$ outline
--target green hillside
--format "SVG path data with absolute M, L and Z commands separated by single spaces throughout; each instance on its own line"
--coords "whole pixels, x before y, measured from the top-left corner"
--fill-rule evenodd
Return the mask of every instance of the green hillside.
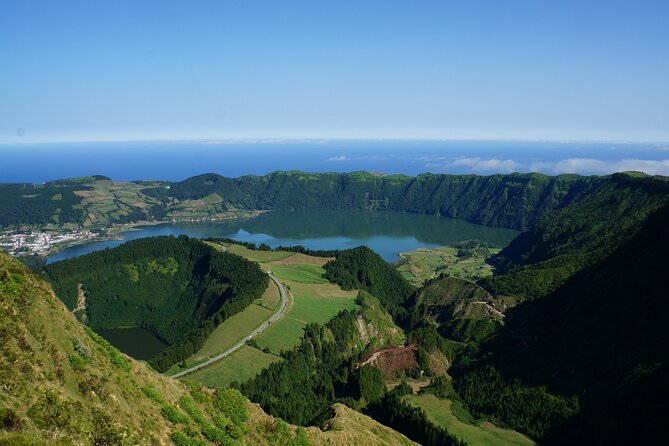
M 491 418 L 550 444 L 590 443 L 595 444 L 652 444 L 663 431 L 661 420 L 668 414 L 669 390 L 666 385 L 669 339 L 663 325 L 669 243 L 669 212 L 667 184 L 659 180 L 618 175 L 615 182 L 579 203 L 551 215 L 501 253 L 501 258 L 509 259 L 509 273 L 482 281 L 491 292 L 506 295 L 517 293 L 529 300 L 506 312 L 504 327 L 479 350 L 462 354 L 452 370 L 455 388 L 473 414 Z M 552 407 L 552 415 L 546 408 L 527 403 L 529 396 Z M 508 395 L 505 401 L 497 395 Z
M 200 175 L 178 182 L 114 182 L 104 177 L 91 177 L 47 183 L 43 185 L 11 184 L 0 185 L 0 227 L 14 227 L 35 225 L 54 228 L 69 224 L 91 227 L 107 227 L 112 224 L 152 220 L 207 219 L 235 215 L 245 211 L 264 210 L 308 210 L 377 209 L 447 216 L 485 225 L 517 229 L 526 229 L 548 212 L 576 202 L 609 181 L 609 177 L 583 177 L 575 175 L 548 176 L 537 174 L 517 174 L 482 176 L 474 175 L 445 175 L 423 174 L 416 177 L 374 174 L 366 172 L 341 173 L 309 173 L 292 171 L 270 173 L 264 176 L 246 176 L 234 179 L 212 173 Z
M 44 275 L 52 284 L 57 294 L 70 309 L 79 308 L 82 320 L 94 330 L 129 327 L 145 327 L 172 346 L 150 361 L 160 371 L 167 370 L 172 364 L 187 358 L 198 349 L 217 325 L 245 308 L 265 291 L 269 280 L 256 264 L 234 254 L 221 252 L 202 242 L 182 236 L 149 238 L 131 241 L 116 248 L 97 252 L 84 256 L 54 263 L 45 267 Z
M 445 276 L 441 276 L 427 282 L 407 305 L 411 312 L 411 319 L 410 326 L 415 327 L 427 324 L 434 324 L 438 327 L 438 331 L 445 337 L 453 340 L 465 342 L 479 342 L 493 334 L 501 327 L 504 316 L 500 310 L 504 310 L 503 305 L 497 301 L 485 290 L 476 284 L 460 278 Z
M 323 421 L 323 429 L 312 427 L 302 430 L 269 416 L 234 390 L 203 388 L 193 383 L 177 381 L 156 373 L 147 366 L 124 355 L 80 323 L 55 296 L 48 284 L 32 274 L 17 261 L 0 252 L 0 387 L 0 445 L 147 445 L 166 444 L 203 446 L 207 445 L 314 446 L 325 445 L 346 446 L 352 444 L 376 446 L 413 444 L 407 438 L 361 414 L 339 405 L 334 406 Z
M 403 306 L 416 290 L 405 281 L 400 273 L 373 251 L 365 246 L 342 251 L 337 254 L 336 259 L 325 264 L 325 278 L 340 285 L 344 289 L 348 290 L 353 289 L 363 290 L 378 298 L 385 309 L 396 319 L 403 319 L 406 315 L 406 310 Z
M 496 295 L 514 295 L 532 298 L 546 295 L 557 288 L 576 272 L 608 255 L 634 236 L 648 216 L 669 201 L 669 182 L 661 178 L 632 176 L 627 174 L 613 174 L 607 183 L 578 202 L 549 214 L 540 220 L 528 231 L 520 235 L 497 255 L 494 262 L 500 272 L 507 273 L 482 281 L 483 285 Z

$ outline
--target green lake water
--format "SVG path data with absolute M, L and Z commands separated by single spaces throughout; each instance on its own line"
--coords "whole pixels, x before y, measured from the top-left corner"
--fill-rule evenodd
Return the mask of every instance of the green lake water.
M 139 360 L 148 360 L 168 347 L 168 345 L 155 336 L 151 331 L 138 327 L 126 328 L 100 330 L 98 334 L 104 338 L 111 344 L 123 352 L 132 357 Z

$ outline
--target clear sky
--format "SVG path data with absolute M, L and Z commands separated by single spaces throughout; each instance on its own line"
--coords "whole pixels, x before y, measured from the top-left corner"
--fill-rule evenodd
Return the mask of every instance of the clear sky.
M 669 141 L 669 0 L 455 1 L 344 1 L 241 1 L 99 1 L 3 0 L 0 4 L 0 143 L 96 140 L 246 138 L 385 138 Z

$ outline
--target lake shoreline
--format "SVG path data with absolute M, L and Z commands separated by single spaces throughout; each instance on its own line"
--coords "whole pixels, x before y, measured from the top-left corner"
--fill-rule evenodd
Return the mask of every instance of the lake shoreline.
M 46 263 L 49 258 L 67 249 L 88 244 L 102 242 L 127 240 L 122 234 L 137 231 L 141 231 L 142 228 L 161 225 L 191 223 L 212 223 L 221 221 L 251 219 L 273 210 L 255 210 L 233 215 L 199 219 L 178 219 L 141 221 L 130 223 L 117 223 L 105 228 L 95 228 L 94 230 L 104 231 L 93 237 L 79 238 L 52 245 L 48 250 L 39 252 L 31 252 L 12 255 L 20 260 L 29 257 L 35 259 L 37 263 Z M 64 232 L 64 229 L 38 229 L 34 232 L 41 233 L 60 234 Z M 69 232 L 79 234 L 90 232 L 91 229 L 80 228 Z M 11 232 L 15 234 L 27 232 L 24 230 L 8 230 L 7 233 Z
M 456 219 L 431 215 L 382 211 L 350 210 L 324 210 L 320 211 L 288 211 L 256 212 L 233 218 L 180 221 L 140 222 L 117 226 L 98 241 L 81 244 L 58 250 L 47 258 L 47 264 L 103 249 L 115 247 L 127 241 L 145 237 L 185 235 L 194 238 L 228 238 L 259 246 L 265 244 L 271 247 L 300 245 L 313 250 L 343 250 L 365 245 L 371 248 L 387 261 L 392 263 L 400 258 L 400 253 L 419 248 L 433 248 L 450 245 L 467 240 L 480 240 L 494 246 L 504 246 L 518 235 L 518 231 L 503 228 L 483 226 Z

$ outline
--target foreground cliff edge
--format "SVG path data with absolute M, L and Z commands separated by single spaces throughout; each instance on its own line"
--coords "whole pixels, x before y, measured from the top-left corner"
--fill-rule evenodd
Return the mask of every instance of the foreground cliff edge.
M 401 434 L 341 405 L 331 407 L 326 431 L 316 428 L 296 428 L 268 415 L 236 391 L 227 389 L 208 389 L 194 383 L 177 381 L 158 374 L 145 364 L 125 356 L 74 318 L 44 281 L 30 273 L 21 263 L 0 252 L 0 444 L 175 444 L 180 445 L 235 444 L 274 445 L 364 444 L 405 445 L 414 444 Z

